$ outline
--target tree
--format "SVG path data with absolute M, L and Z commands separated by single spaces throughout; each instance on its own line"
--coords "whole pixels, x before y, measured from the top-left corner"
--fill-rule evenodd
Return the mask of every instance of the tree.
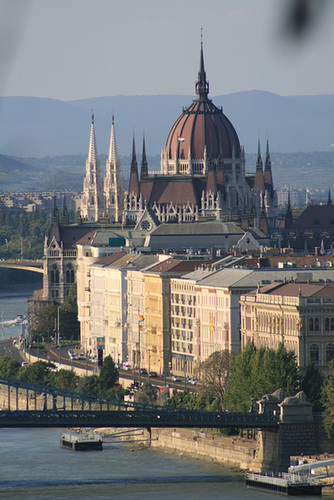
M 79 340 L 80 334 L 80 324 L 77 318 L 77 288 L 76 283 L 70 289 L 68 294 L 59 310 L 61 334 L 62 338 L 68 339 Z
M 267 393 L 271 393 L 280 388 L 284 390 L 287 396 L 292 396 L 298 391 L 299 385 L 299 378 L 295 355 L 292 351 L 287 352 L 284 346 L 280 345 L 277 351 L 261 347 L 257 349 L 253 343 L 248 343 L 239 355 L 232 359 L 228 389 L 225 396 L 224 402 L 227 408 L 234 411 L 248 411 L 252 406 L 253 399 L 257 400 Z
M 135 396 L 135 401 L 137 402 L 149 404 L 156 404 L 157 400 L 157 398 L 158 388 L 153 386 L 150 382 L 145 382 Z
M 21 366 L 19 362 L 16 361 L 12 358 L 8 356 L 2 356 L 0 359 L 0 376 L 6 378 L 14 378 L 14 379 L 18 377 L 19 370 Z
M 91 376 L 87 376 L 80 379 L 78 384 L 79 392 L 83 392 L 85 394 L 99 396 L 100 394 L 100 382 L 99 377 L 98 375 L 95 375 Z
M 75 374 L 75 372 L 71 370 L 62 369 L 53 374 L 53 386 L 60 389 L 73 391 L 77 389 L 78 381 L 79 377 Z
M 231 356 L 228 350 L 224 350 L 220 351 L 217 351 L 213 353 L 204 361 L 199 364 L 196 370 L 197 375 L 200 385 L 200 389 L 207 391 L 220 401 L 220 405 L 223 406 L 223 402 L 226 388 L 226 383 L 229 377 L 230 369 Z
M 31 383 L 42 385 L 48 385 L 48 386 L 52 385 L 52 372 L 55 368 L 55 364 L 48 362 L 38 361 L 30 365 L 29 365 L 21 369 L 19 376 L 20 380 Z
M 104 360 L 103 364 L 101 368 L 99 379 L 100 383 L 100 387 L 103 394 L 105 394 L 109 389 L 113 388 L 118 380 L 119 376 L 119 372 L 116 366 L 114 361 L 111 356 L 107 356 Z
M 331 361 L 329 365 L 329 375 L 327 380 L 324 385 L 322 393 L 322 401 L 325 409 L 323 414 L 324 420 L 324 427 L 329 438 L 332 438 L 334 435 L 334 361 Z
M 313 404 L 313 411 L 323 411 L 322 390 L 325 382 L 325 378 L 322 372 L 313 364 L 308 365 L 305 375 L 301 380 L 301 388 L 305 393 L 308 401 Z

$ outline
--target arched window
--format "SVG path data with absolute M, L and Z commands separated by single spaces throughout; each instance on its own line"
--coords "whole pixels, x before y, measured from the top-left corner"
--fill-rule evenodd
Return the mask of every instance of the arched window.
M 314 321 L 314 329 L 315 331 L 319 331 L 319 318 L 315 318 Z
M 51 277 L 51 284 L 59 284 L 59 272 L 58 267 L 55 263 L 52 267 L 51 272 L 50 279 Z
M 74 283 L 74 270 L 72 265 L 70 263 L 67 267 L 66 272 L 66 282 L 67 284 L 71 284 Z
M 313 362 L 318 362 L 319 360 L 319 348 L 317 344 L 312 344 L 310 347 L 310 361 Z
M 312 331 L 314 330 L 314 323 L 313 318 L 309 318 L 309 330 Z
M 334 359 L 334 344 L 327 344 L 326 349 L 326 361 L 329 362 Z
M 330 323 L 329 318 L 325 318 L 325 331 L 329 331 L 329 329 Z

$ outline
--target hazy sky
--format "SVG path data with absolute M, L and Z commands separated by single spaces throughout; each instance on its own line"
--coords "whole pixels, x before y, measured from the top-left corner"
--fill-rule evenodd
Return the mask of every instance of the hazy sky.
M 286 4 L 285 0 L 0 0 L 0 96 L 34 96 L 69 100 L 110 95 L 177 94 L 193 95 L 199 64 L 200 34 L 203 27 L 205 64 L 211 96 L 255 89 L 264 90 L 284 95 L 333 94 L 334 70 L 333 58 L 334 40 L 334 2 L 330 1 L 314 27 L 306 38 L 297 42 L 282 36 L 282 19 Z

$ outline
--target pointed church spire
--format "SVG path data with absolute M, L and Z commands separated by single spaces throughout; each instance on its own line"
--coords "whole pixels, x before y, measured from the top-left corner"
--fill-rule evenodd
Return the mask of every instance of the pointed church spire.
M 263 165 L 261 153 L 260 143 L 260 139 L 258 139 L 258 153 L 256 165 L 256 170 L 255 183 L 254 188 L 256 192 L 264 192 L 264 188 L 263 169 Z
M 81 199 L 81 214 L 83 218 L 92 221 L 98 221 L 103 214 L 103 206 L 104 202 L 103 195 L 103 183 L 101 179 L 101 169 L 100 162 L 98 157 L 95 133 L 94 118 L 94 114 L 92 114 L 88 156 L 86 162 L 86 175 L 84 181 L 82 198 Z
M 94 118 L 94 114 L 92 114 L 92 118 L 90 135 L 89 148 L 88 157 L 88 161 L 91 163 L 98 161 L 98 157 L 97 150 L 95 133 Z
M 139 196 L 140 192 L 138 173 L 138 168 L 136 156 L 135 141 L 135 137 L 133 133 L 133 142 L 132 157 L 130 173 L 129 188 L 129 194 L 134 194 L 138 196 Z
M 267 138 L 266 149 L 265 167 L 264 172 L 264 182 L 266 189 L 270 190 L 271 193 L 273 190 L 273 182 L 271 166 L 271 160 L 269 150 L 269 142 Z
M 105 210 L 105 215 L 110 218 L 111 221 L 118 222 L 122 219 L 123 196 L 124 198 L 121 170 L 121 165 L 118 156 L 115 131 L 114 118 L 112 114 L 112 123 L 111 127 L 109 151 L 108 158 L 106 162 L 106 176 L 104 180 Z
M 328 192 L 328 196 L 327 205 L 332 205 L 331 195 L 331 191 L 329 188 Z
M 148 164 L 146 155 L 145 136 L 144 134 L 143 136 L 143 148 L 141 166 L 141 171 L 140 180 L 142 180 L 144 178 L 148 177 Z
M 198 79 L 195 86 L 195 90 L 199 100 L 203 100 L 208 97 L 207 96 L 209 92 L 209 84 L 206 79 L 206 74 L 204 66 L 203 44 L 203 37 L 202 28 L 201 31 L 201 41 L 200 60 L 200 64 L 198 76 Z

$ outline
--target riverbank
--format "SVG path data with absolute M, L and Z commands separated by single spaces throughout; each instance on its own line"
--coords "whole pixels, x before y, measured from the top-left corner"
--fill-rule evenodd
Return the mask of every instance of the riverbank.
M 128 443 L 132 446 L 147 447 L 155 448 L 171 454 L 176 454 L 202 460 L 206 462 L 219 464 L 234 468 L 236 468 L 241 471 L 247 471 L 251 469 L 251 464 L 256 452 L 257 441 L 246 437 L 232 436 L 223 436 L 218 431 L 201 429 L 195 430 L 179 428 L 169 429 L 152 429 L 151 434 L 145 429 L 124 433 L 125 429 L 121 429 L 100 428 L 95 431 L 112 441 L 113 434 L 117 439 Z

